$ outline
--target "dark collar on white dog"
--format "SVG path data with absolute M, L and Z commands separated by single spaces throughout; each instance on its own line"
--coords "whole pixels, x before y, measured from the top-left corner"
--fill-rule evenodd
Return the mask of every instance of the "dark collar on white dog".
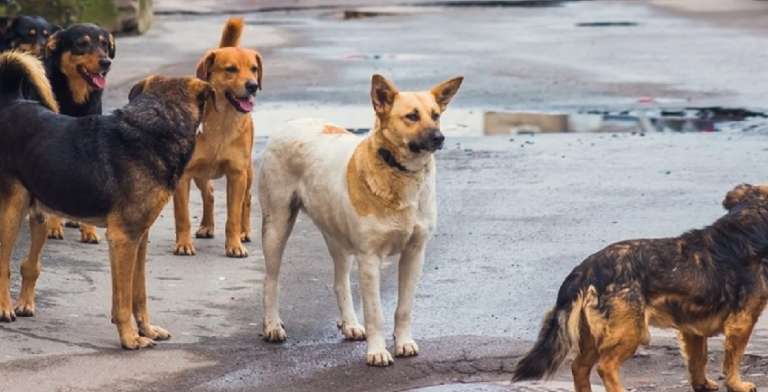
M 398 162 L 390 150 L 383 148 L 378 148 L 378 154 L 387 165 L 398 170 L 407 173 L 411 172 L 404 166 Z

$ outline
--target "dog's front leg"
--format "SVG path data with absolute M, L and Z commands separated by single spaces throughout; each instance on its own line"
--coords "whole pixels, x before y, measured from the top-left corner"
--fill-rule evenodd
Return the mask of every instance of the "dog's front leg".
M 247 175 L 247 181 L 245 194 L 243 202 L 241 225 L 241 241 L 246 243 L 251 241 L 251 217 L 252 195 L 253 175 L 254 177 L 253 166 L 249 164 Z
M 380 294 L 380 273 L 381 257 L 377 255 L 358 255 L 360 286 L 362 292 L 367 346 L 367 356 L 366 361 L 368 365 L 382 367 L 391 365 L 393 362 L 393 358 L 386 348 L 386 344 L 383 332 L 383 315 L 381 307 Z
M 183 176 L 178 183 L 177 188 L 174 194 L 173 201 L 175 221 L 176 239 L 176 244 L 174 252 L 175 255 L 195 255 L 195 249 L 192 242 L 191 233 L 191 227 L 189 213 L 189 203 L 190 183 L 191 179 L 187 176 Z
M 155 340 L 165 340 L 170 339 L 171 335 L 167 330 L 157 326 L 151 325 L 147 305 L 145 265 L 148 241 L 148 232 L 146 232 L 140 241 L 139 247 L 137 255 L 136 266 L 133 276 L 133 290 L 132 297 L 133 315 L 138 327 L 139 335 Z
M 401 255 L 398 268 L 399 281 L 398 286 L 398 303 L 395 316 L 395 355 L 406 357 L 414 356 L 418 354 L 418 346 L 412 337 L 411 324 L 411 319 L 415 290 L 419 280 L 422 270 L 426 245 L 426 234 L 417 232 L 406 247 Z
M 226 235 L 225 246 L 226 256 L 240 258 L 247 257 L 248 253 L 246 248 L 242 244 L 241 239 L 243 204 L 246 193 L 247 181 L 247 171 L 233 171 L 227 175 L 227 218 L 225 234 Z
M 730 317 L 726 321 L 724 330 L 725 336 L 725 353 L 723 365 L 723 370 L 726 380 L 726 385 L 729 391 L 734 392 L 752 392 L 757 391 L 755 384 L 742 381 L 741 377 L 740 368 L 741 361 L 747 344 L 751 335 L 756 319 L 750 312 L 745 311 Z
M 133 278 L 135 271 L 140 239 L 126 232 L 121 226 L 108 224 L 107 235 L 109 244 L 112 281 L 112 321 L 117 327 L 122 347 L 126 349 L 137 349 L 154 345 L 154 341 L 146 337 L 141 337 L 132 324 Z
M 25 261 L 21 265 L 22 284 L 19 298 L 15 306 L 15 312 L 17 316 L 26 317 L 34 316 L 35 310 L 35 286 L 41 270 L 41 252 L 47 238 L 47 228 L 45 216 L 42 214 L 34 211 L 29 215 L 30 231 L 30 248 L 29 253 Z

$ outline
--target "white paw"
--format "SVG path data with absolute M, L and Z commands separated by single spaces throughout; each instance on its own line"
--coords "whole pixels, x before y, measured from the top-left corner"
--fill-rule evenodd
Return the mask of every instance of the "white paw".
M 419 350 L 418 346 L 416 342 L 412 340 L 408 340 L 403 342 L 396 342 L 396 346 L 395 355 L 397 357 L 410 357 L 418 355 Z
M 366 336 L 364 327 L 357 323 L 338 322 L 337 326 L 346 340 L 354 341 L 358 341 L 365 340 Z
M 381 350 L 369 350 L 367 354 L 366 362 L 368 366 L 384 367 L 392 365 L 394 362 L 392 355 L 385 349 Z
M 287 338 L 287 334 L 281 321 L 279 319 L 274 321 L 265 321 L 264 323 L 263 336 L 264 340 L 268 342 L 279 343 L 284 342 Z

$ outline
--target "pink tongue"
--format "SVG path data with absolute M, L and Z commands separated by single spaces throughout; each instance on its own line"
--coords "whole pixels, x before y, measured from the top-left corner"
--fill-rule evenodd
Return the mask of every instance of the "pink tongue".
M 248 112 L 252 111 L 253 107 L 253 103 L 248 99 L 237 99 L 237 101 L 242 111 Z
M 94 84 L 95 85 L 100 89 L 104 89 L 104 86 L 105 88 L 107 82 L 105 77 L 99 74 L 90 74 L 91 79 Z

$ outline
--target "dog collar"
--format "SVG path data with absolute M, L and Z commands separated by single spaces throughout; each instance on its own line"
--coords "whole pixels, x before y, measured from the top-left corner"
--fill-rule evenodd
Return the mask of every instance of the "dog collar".
M 378 154 L 387 165 L 398 170 L 407 173 L 411 172 L 407 168 L 397 161 L 391 151 L 387 149 L 383 148 L 378 148 Z

